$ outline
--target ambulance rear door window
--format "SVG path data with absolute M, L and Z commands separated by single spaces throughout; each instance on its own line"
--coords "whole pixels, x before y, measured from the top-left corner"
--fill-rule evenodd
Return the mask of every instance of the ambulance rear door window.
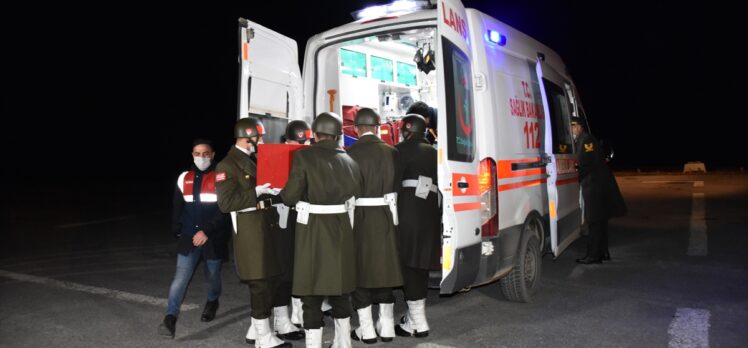
M 442 44 L 444 55 L 446 105 L 448 152 L 448 159 L 457 161 L 472 162 L 474 158 L 475 148 L 475 124 L 473 107 L 471 69 L 467 55 L 447 39 L 443 37 Z
M 573 152 L 572 145 L 572 137 L 570 131 L 570 106 L 562 88 L 556 84 L 546 79 L 543 80 L 548 99 L 551 122 L 552 122 L 553 154 L 570 154 Z

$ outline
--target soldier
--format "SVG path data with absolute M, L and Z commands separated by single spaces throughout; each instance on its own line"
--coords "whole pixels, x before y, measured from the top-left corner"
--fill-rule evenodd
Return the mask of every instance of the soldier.
M 396 227 L 397 221 L 397 194 L 400 184 L 400 175 L 396 173 L 397 151 L 393 146 L 387 144 L 379 138 L 380 116 L 371 108 L 363 108 L 356 113 L 354 123 L 359 139 L 348 149 L 348 153 L 360 167 L 364 181 L 363 198 L 357 198 L 354 234 L 356 246 L 358 286 L 352 297 L 353 308 L 358 312 L 359 326 L 351 334 L 352 338 L 368 344 L 376 343 L 377 335 L 385 342 L 392 341 L 395 335 L 393 312 L 395 299 L 392 291 L 392 287 L 400 287 L 403 283 L 400 260 L 398 252 Z M 372 303 L 379 303 L 379 315 L 375 329 L 372 317 Z
M 279 210 L 279 214 L 283 215 L 281 209 L 287 209 L 286 228 L 282 231 L 283 247 L 288 258 L 284 261 L 288 261 L 290 271 L 287 278 L 284 277 L 284 282 L 288 282 L 283 287 L 288 289 L 288 295 L 291 296 L 291 289 L 293 274 L 294 236 L 295 232 L 296 212 L 284 204 Z M 282 141 L 286 144 L 309 144 L 311 140 L 311 131 L 309 126 L 304 120 L 295 120 L 288 123 Z M 299 297 L 293 296 L 291 299 L 292 308 L 291 319 L 291 323 L 299 327 L 303 326 L 302 307 L 302 303 Z
M 591 264 L 600 263 L 604 260 L 610 260 L 610 254 L 608 248 L 608 218 L 625 215 L 626 207 L 614 177 L 605 163 L 598 141 L 590 134 L 585 132 L 580 117 L 572 117 L 571 122 L 576 154 L 577 154 L 579 179 L 584 205 L 584 221 L 589 225 L 589 232 L 586 256 L 575 261 L 582 264 Z
M 426 133 L 425 138 L 430 144 L 434 145 L 437 143 L 438 139 L 437 133 L 435 128 L 437 123 L 437 113 L 436 109 L 429 106 L 425 102 L 417 101 L 409 106 L 406 114 L 417 114 L 423 116 L 426 122 Z
M 363 182 L 358 165 L 339 147 L 339 139 L 342 133 L 342 121 L 338 115 L 326 112 L 318 115 L 312 125 L 316 144 L 295 152 L 291 171 L 287 184 L 280 194 L 286 205 L 295 205 L 297 216 L 294 263 L 293 294 L 301 297 L 303 304 L 303 324 L 306 331 L 306 347 L 322 347 L 323 316 L 321 306 L 325 296 L 329 298 L 335 323 L 335 336 L 332 348 L 351 347 L 350 324 L 351 307 L 348 295 L 356 288 L 353 228 L 353 219 L 355 207 L 355 197 L 360 195 Z
M 250 293 L 251 311 L 251 324 L 255 331 L 254 343 L 257 348 L 274 347 L 291 347 L 290 343 L 284 342 L 274 335 L 270 327 L 269 319 L 274 301 L 273 296 L 278 290 L 282 270 L 276 250 L 277 236 L 274 232 L 272 224 L 278 221 L 272 216 L 272 210 L 266 209 L 259 203 L 277 192 L 270 188 L 270 184 L 256 185 L 256 153 L 258 144 L 262 143 L 264 128 L 259 120 L 252 118 L 243 118 L 236 122 L 234 129 L 236 141 L 224 160 L 218 164 L 216 178 L 216 187 L 218 195 L 218 203 L 222 211 L 231 213 L 235 231 L 234 236 L 234 255 L 240 280 L 248 284 Z
M 292 279 L 293 253 L 294 244 L 293 237 L 295 233 L 295 229 L 296 213 L 294 209 L 284 205 L 278 205 L 278 212 L 282 215 L 282 210 L 287 210 L 285 219 L 287 223 L 284 229 L 283 237 L 284 253 L 290 250 L 288 261 L 290 261 L 289 266 L 291 270 L 287 284 L 289 293 Z M 304 120 L 295 120 L 288 123 L 284 134 L 281 138 L 281 141 L 286 144 L 302 144 L 309 145 L 312 140 L 310 127 Z M 298 327 L 303 327 L 303 315 L 302 302 L 299 297 L 291 296 L 291 302 L 292 306 L 291 323 Z M 332 315 L 330 311 L 331 307 L 326 298 L 322 305 L 323 312 L 327 317 Z
M 401 324 L 395 327 L 398 336 L 428 337 L 429 329 L 425 313 L 425 301 L 427 293 L 429 274 L 430 269 L 438 269 L 440 253 L 440 215 L 437 184 L 437 152 L 424 137 L 427 126 L 425 119 L 418 114 L 409 114 L 401 120 L 401 134 L 404 140 L 396 145 L 399 155 L 399 167 L 402 172 L 402 187 L 398 195 L 398 214 L 400 218 L 398 229 L 399 239 L 400 257 L 403 267 L 404 284 L 403 289 L 409 312 L 401 319 Z

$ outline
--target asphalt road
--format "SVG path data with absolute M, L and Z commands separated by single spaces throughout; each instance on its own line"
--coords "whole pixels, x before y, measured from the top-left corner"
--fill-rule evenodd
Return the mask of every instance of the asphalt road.
M 504 300 L 496 283 L 442 298 L 432 289 L 426 302 L 431 334 L 426 339 L 398 338 L 388 344 L 379 342 L 375 346 L 394 347 L 748 347 L 748 176 L 740 174 L 713 174 L 705 175 L 619 175 L 618 180 L 629 207 L 629 215 L 610 221 L 610 249 L 613 260 L 602 265 L 577 265 L 573 260 L 584 253 L 584 240 L 577 241 L 555 261 L 549 256 L 543 258 L 541 287 L 531 304 L 514 303 Z M 49 190 L 42 201 L 20 194 L 3 214 L 3 242 L 0 249 L 0 347 L 167 347 L 171 346 L 248 347 L 243 338 L 249 323 L 248 288 L 237 281 L 232 264 L 223 265 L 223 293 L 217 318 L 208 324 L 199 321 L 207 290 L 201 265 L 187 293 L 174 340 L 157 336 L 156 329 L 164 314 L 165 302 L 175 267 L 174 241 L 168 232 L 170 194 L 134 194 L 131 186 L 114 190 L 106 186 L 91 188 L 87 194 L 75 194 L 74 188 Z M 324 341 L 332 340 L 332 322 L 327 318 Z M 396 318 L 406 311 L 399 291 Z

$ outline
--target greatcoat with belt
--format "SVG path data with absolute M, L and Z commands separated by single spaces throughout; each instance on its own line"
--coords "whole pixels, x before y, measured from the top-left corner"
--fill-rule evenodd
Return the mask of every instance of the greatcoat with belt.
M 393 221 L 393 217 L 389 206 L 357 206 L 354 231 L 357 254 L 358 285 L 362 288 L 374 288 L 397 287 L 403 284 L 400 259 L 398 249 L 397 231 Z M 398 153 L 395 148 L 387 144 L 374 134 L 361 136 L 347 151 L 360 167 L 364 181 L 363 193 L 362 197 L 371 198 L 379 198 L 389 193 L 398 192 L 400 185 L 400 176 L 396 169 Z
M 338 296 L 350 293 L 356 288 L 355 252 L 353 232 L 348 213 L 336 214 L 310 214 L 307 223 L 296 223 L 293 287 L 293 294 L 297 296 Z M 301 201 L 316 205 L 340 205 L 351 198 L 361 196 L 363 180 L 359 167 L 351 157 L 332 140 L 323 140 L 294 153 L 292 169 L 285 187 L 280 194 L 285 204 L 292 206 Z
M 239 277 L 243 281 L 265 279 L 282 274 L 277 250 L 278 236 L 273 225 L 277 222 L 277 215 L 273 214 L 274 209 L 250 211 L 236 214 L 236 231 L 234 235 L 234 255 Z M 256 183 L 256 161 L 233 146 L 227 155 L 218 165 L 216 169 L 216 185 L 219 207 L 224 212 L 232 212 L 256 207 L 258 199 L 255 191 Z

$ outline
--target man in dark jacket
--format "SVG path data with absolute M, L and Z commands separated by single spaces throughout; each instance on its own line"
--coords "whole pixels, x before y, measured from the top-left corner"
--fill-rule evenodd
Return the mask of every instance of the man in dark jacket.
M 572 116 L 571 124 L 578 164 L 579 179 L 584 205 L 584 221 L 589 227 L 589 232 L 586 256 L 575 261 L 582 264 L 591 264 L 600 263 L 604 260 L 610 260 L 610 254 L 608 248 L 608 218 L 625 215 L 626 207 L 614 177 L 604 161 L 603 154 L 597 140 L 590 134 L 584 131 L 581 118 Z
M 177 268 L 169 293 L 166 316 L 159 327 L 160 334 L 174 338 L 176 322 L 184 296 L 195 269 L 201 259 L 205 259 L 209 287 L 208 298 L 200 320 L 207 322 L 214 319 L 219 303 L 218 299 L 221 293 L 221 264 L 228 257 L 227 242 L 230 235 L 230 227 L 229 216 L 219 210 L 215 188 L 215 166 L 212 162 L 215 154 L 209 141 L 198 139 L 193 142 L 192 154 L 194 162 L 189 171 L 185 171 L 178 177 L 173 204 L 173 216 L 172 220 L 173 232 L 178 237 L 177 250 Z
M 280 194 L 284 203 L 295 207 L 297 213 L 295 243 L 293 294 L 301 297 L 303 304 L 303 323 L 306 333 L 306 347 L 322 347 L 323 316 L 321 306 L 325 296 L 329 298 L 335 323 L 335 334 L 332 348 L 351 347 L 350 328 L 351 305 L 348 296 L 356 288 L 355 259 L 355 249 L 353 233 L 355 198 L 361 195 L 363 180 L 358 165 L 339 145 L 339 138 L 342 134 L 342 120 L 337 114 L 325 112 L 317 116 L 312 125 L 316 144 L 294 152 L 292 169 L 285 187 Z
M 425 301 L 428 287 L 429 271 L 438 268 L 441 251 L 440 232 L 440 214 L 437 184 L 437 151 L 424 137 L 427 127 L 426 121 L 421 115 L 410 114 L 402 119 L 401 133 L 404 140 L 395 146 L 399 152 L 399 167 L 402 172 L 401 188 L 398 195 L 399 237 L 400 258 L 403 266 L 404 285 L 403 289 L 408 311 L 401 324 L 395 327 L 397 335 L 404 336 L 427 337 L 429 332 L 425 311 Z
M 247 283 L 249 287 L 251 308 L 251 323 L 246 340 L 257 348 L 276 347 L 291 347 L 291 343 L 281 341 L 272 331 L 269 318 L 272 312 L 274 301 L 274 295 L 278 293 L 283 270 L 280 257 L 277 253 L 278 234 L 273 224 L 277 223 L 277 217 L 271 204 L 261 204 L 277 193 L 268 183 L 260 185 L 256 182 L 256 152 L 265 132 L 262 123 L 255 118 L 250 117 L 237 120 L 234 128 L 235 146 L 231 148 L 227 156 L 218 165 L 216 171 L 216 187 L 218 195 L 218 205 L 222 211 L 231 213 L 234 226 L 234 256 L 240 280 Z M 287 339 L 301 339 L 296 337 Z
M 375 111 L 369 108 L 362 108 L 354 116 L 354 125 L 359 138 L 347 151 L 360 167 L 364 179 L 363 196 L 356 199 L 356 209 L 354 233 L 356 246 L 357 262 L 358 286 L 352 297 L 353 308 L 358 312 L 359 326 L 352 334 L 352 338 L 368 344 L 376 343 L 378 334 L 386 343 L 395 337 L 393 311 L 395 299 L 391 288 L 402 286 L 403 282 L 397 244 L 397 194 L 400 184 L 400 177 L 396 170 L 397 158 L 397 150 L 383 141 L 378 137 L 380 117 Z M 374 303 L 379 304 L 379 316 L 375 328 L 372 317 L 372 307 Z

